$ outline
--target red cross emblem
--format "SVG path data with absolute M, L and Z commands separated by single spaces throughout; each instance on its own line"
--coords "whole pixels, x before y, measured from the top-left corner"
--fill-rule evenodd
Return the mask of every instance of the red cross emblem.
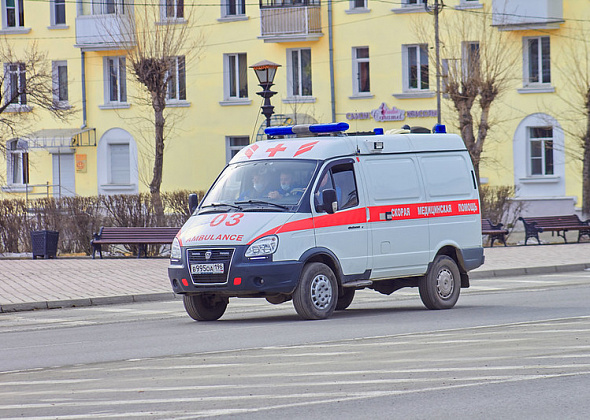
M 283 147 L 283 143 L 279 144 L 276 147 L 268 149 L 265 151 L 269 153 L 269 157 L 273 157 L 277 154 L 275 153 L 281 152 L 286 150 L 286 147 Z

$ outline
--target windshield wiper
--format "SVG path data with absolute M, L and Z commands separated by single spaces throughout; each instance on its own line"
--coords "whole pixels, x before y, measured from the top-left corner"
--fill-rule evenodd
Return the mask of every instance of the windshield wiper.
M 228 207 L 236 209 L 240 211 L 243 209 L 239 206 L 227 203 L 211 203 L 200 208 L 199 211 L 199 212 L 204 209 L 212 207 L 212 208 L 216 209 L 219 207 Z
M 269 205 L 286 210 L 289 210 L 289 207 L 275 203 L 266 201 L 258 200 L 249 200 L 245 201 L 239 201 L 234 203 L 237 204 L 258 204 Z

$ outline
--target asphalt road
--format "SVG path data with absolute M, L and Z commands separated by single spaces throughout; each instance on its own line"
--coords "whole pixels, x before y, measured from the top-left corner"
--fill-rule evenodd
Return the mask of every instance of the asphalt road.
M 455 309 L 447 311 L 424 310 L 416 290 L 404 289 L 388 297 L 371 291 L 361 291 L 349 309 L 323 321 L 300 321 L 290 303 L 274 306 L 260 300 L 233 300 L 220 321 L 200 324 L 187 317 L 179 301 L 0 314 L 0 418 L 199 418 L 203 417 L 244 418 L 396 418 L 487 419 L 492 418 L 587 419 L 590 413 L 590 271 L 534 276 L 474 280 L 472 289 L 464 290 Z

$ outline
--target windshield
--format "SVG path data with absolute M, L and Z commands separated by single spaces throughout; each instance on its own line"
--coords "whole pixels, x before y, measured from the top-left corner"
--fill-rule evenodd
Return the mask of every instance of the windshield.
M 244 162 L 230 165 L 223 171 L 200 206 L 201 211 L 207 210 L 226 211 L 236 206 L 244 210 L 253 206 L 263 206 L 275 211 L 283 211 L 298 204 L 309 185 L 317 166 L 317 161 L 303 160 L 264 160 L 266 161 Z

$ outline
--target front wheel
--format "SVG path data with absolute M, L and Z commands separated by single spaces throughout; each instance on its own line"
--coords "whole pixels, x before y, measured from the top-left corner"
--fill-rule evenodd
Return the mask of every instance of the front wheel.
M 224 313 L 228 304 L 228 299 L 212 294 L 197 294 L 195 295 L 184 295 L 183 298 L 184 307 L 189 316 L 195 320 L 200 321 L 213 321 L 219 319 Z
M 355 295 L 355 289 L 353 288 L 344 288 L 343 294 L 340 296 L 338 298 L 335 310 L 340 311 L 340 310 L 344 310 L 349 307 L 349 306 L 352 302 Z
M 459 297 L 461 283 L 460 274 L 456 262 L 451 258 L 445 255 L 438 255 L 435 259 L 429 271 L 419 282 L 419 290 L 422 301 L 428 309 L 450 309 L 455 305 Z
M 310 263 L 304 267 L 299 283 L 293 295 L 293 303 L 297 312 L 302 318 L 312 320 L 329 318 L 335 310 L 338 297 L 338 288 L 336 278 L 331 269 L 326 265 L 322 263 Z

